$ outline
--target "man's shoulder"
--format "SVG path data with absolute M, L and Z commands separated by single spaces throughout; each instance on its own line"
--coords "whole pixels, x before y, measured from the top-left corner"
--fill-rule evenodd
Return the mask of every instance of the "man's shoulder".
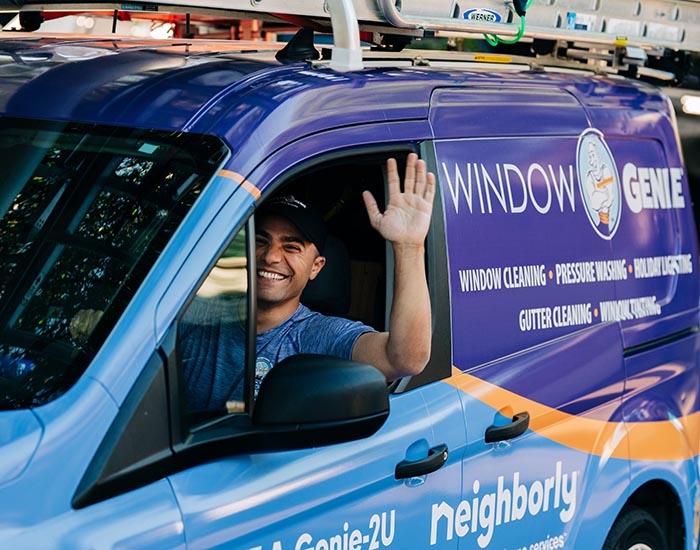
M 305 325 L 347 325 L 354 324 L 357 322 L 341 317 L 331 316 L 318 312 L 312 310 L 300 303 L 300 307 L 290 320 L 296 324 Z
M 297 329 L 306 331 L 312 337 L 326 337 L 330 334 L 338 334 L 374 332 L 374 329 L 360 321 L 349 319 L 342 317 L 326 315 L 309 309 L 302 305 L 303 311 L 295 324 Z
M 326 315 L 312 310 L 301 304 L 296 312 L 282 324 L 269 331 L 262 337 L 258 335 L 260 341 L 264 340 L 280 338 L 309 343 L 313 341 L 322 342 L 320 341 L 336 340 L 340 338 L 355 338 L 361 333 L 374 331 L 374 329 L 361 322 L 340 317 Z

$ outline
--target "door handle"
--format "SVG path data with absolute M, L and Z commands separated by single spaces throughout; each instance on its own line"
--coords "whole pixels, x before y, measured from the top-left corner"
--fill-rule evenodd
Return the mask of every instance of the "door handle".
M 515 415 L 512 422 L 508 424 L 500 426 L 493 425 L 487 428 L 485 434 L 485 443 L 492 443 L 512 439 L 521 435 L 528 429 L 530 417 L 528 412 L 522 412 Z
M 395 479 L 404 479 L 429 474 L 437 470 L 444 465 L 448 457 L 448 450 L 447 445 L 443 444 L 429 449 L 427 457 L 414 461 L 404 460 L 397 464 L 395 470 Z

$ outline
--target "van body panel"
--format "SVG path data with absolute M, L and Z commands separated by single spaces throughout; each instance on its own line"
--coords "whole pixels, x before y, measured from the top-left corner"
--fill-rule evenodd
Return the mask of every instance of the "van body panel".
M 9 494 L 25 492 L 35 476 L 43 480 L 46 485 L 43 490 L 46 498 L 33 507 L 34 517 L 44 522 L 52 518 L 55 514 L 70 510 L 70 499 L 65 496 L 73 492 L 89 462 L 86 458 L 94 453 L 112 421 L 117 413 L 117 407 L 102 385 L 87 376 L 78 381 L 72 390 L 60 398 L 34 410 L 44 427 L 44 434 L 31 462 L 21 477 L 3 488 Z M 60 475 L 56 475 L 56 466 L 55 449 L 67 443 L 76 456 L 71 460 L 62 461 Z M 18 514 L 17 521 L 29 521 Z
M 629 422 L 656 422 L 678 420 L 686 425 L 683 430 L 677 425 L 677 436 L 687 438 L 687 453 L 691 453 L 697 449 L 697 431 L 700 426 L 697 421 L 698 374 L 692 370 L 692 359 L 698 352 L 697 338 L 694 334 L 678 341 L 645 351 L 626 358 L 627 381 L 625 391 L 625 420 Z M 660 456 L 669 451 L 662 449 L 657 449 Z M 662 447 L 669 449 L 678 446 L 669 444 Z
M 483 523 L 473 524 L 463 536 L 460 548 L 491 548 L 513 543 L 525 547 L 552 539 L 567 543 L 575 548 L 600 548 L 614 519 L 608 511 L 618 509 L 628 496 L 629 463 L 625 458 L 624 424 L 616 424 L 616 441 L 606 449 L 604 442 L 612 424 L 596 421 L 590 422 L 596 426 L 589 431 L 585 421 L 566 415 L 511 394 L 470 374 L 462 373 L 448 381 L 463 390 L 469 445 L 464 461 L 463 502 L 476 503 Z M 532 428 L 525 434 L 509 441 L 488 445 L 484 444 L 483 436 L 486 426 L 507 422 L 504 417 L 523 411 L 530 411 Z M 584 522 L 596 529 L 580 531 Z M 571 443 L 574 438 L 585 444 L 577 447 Z M 600 492 L 591 490 L 593 486 L 606 488 Z
M 153 548 L 169 548 L 180 550 L 186 549 L 182 519 L 171 489 L 166 480 L 161 480 L 149 486 L 120 495 L 107 502 L 102 502 L 80 512 L 68 509 L 43 521 L 37 516 L 30 526 L 25 525 L 16 530 L 4 529 L 0 535 L 12 548 L 41 548 L 47 545 L 45 532 L 52 532 L 51 546 L 65 548 L 124 547 Z M 26 498 L 17 503 L 26 502 Z
M 187 62 L 181 57 L 153 52 L 135 52 L 133 60 L 125 59 L 123 64 L 109 57 L 69 63 L 51 67 L 29 82 L 14 84 L 13 79 L 6 80 L 7 102 L 3 110 L 18 116 L 71 120 L 78 118 L 89 121 L 179 129 L 195 113 L 206 105 L 209 97 L 220 93 L 221 88 L 245 76 L 246 70 L 256 70 L 259 66 L 248 67 L 245 63 L 236 71 L 227 64 L 218 69 L 210 59 L 203 64 L 195 61 Z M 88 70 L 99 71 L 101 78 L 95 81 L 88 80 L 81 90 L 71 93 L 66 91 L 56 97 L 47 94 L 46 89 L 63 90 L 57 83 L 69 78 L 80 82 L 79 75 Z M 180 69 L 176 84 L 166 75 L 175 67 Z M 212 68 L 215 72 L 216 79 L 211 78 Z
M 277 150 L 302 138 L 335 128 L 404 120 L 426 120 L 429 89 L 422 81 L 410 82 L 379 71 L 360 74 L 342 75 L 318 73 L 297 70 L 286 74 L 284 80 L 277 78 L 261 84 L 246 93 L 240 93 L 212 128 L 208 130 L 224 136 L 233 149 L 232 163 L 241 174 L 250 174 L 256 164 Z M 397 102 L 394 98 L 398 95 L 406 99 Z
M 694 312 L 698 303 L 698 286 L 693 280 L 697 255 L 696 235 L 680 230 L 680 217 L 690 208 L 689 194 L 684 170 L 677 156 L 667 158 L 661 141 L 645 139 L 634 140 L 610 138 L 609 142 L 612 153 L 618 158 L 625 158 L 618 167 L 625 199 L 622 216 L 626 218 L 613 242 L 613 248 L 635 256 L 629 261 L 630 280 L 618 282 L 618 299 L 626 299 L 636 296 L 654 296 L 662 311 L 643 320 L 631 318 L 629 312 L 620 312 L 625 347 L 633 347 L 666 335 L 654 324 L 655 317 L 672 318 L 685 312 Z M 678 330 L 689 328 L 678 325 Z
M 573 422 L 578 418 L 585 418 L 602 422 L 622 422 L 621 398 L 624 387 L 624 369 L 621 344 L 618 331 L 614 325 L 608 324 L 602 326 L 580 331 L 501 360 L 494 361 L 485 366 L 466 370 L 469 374 L 494 385 L 519 398 L 534 402 L 543 407 L 542 415 L 552 414 L 552 408 L 560 412 L 559 416 Z M 583 380 L 577 372 L 583 368 L 588 376 Z M 531 427 L 537 426 L 536 420 L 531 415 Z M 577 438 L 571 437 L 572 445 Z
M 5 50 L 15 52 L 24 62 L 23 71 L 11 71 L 9 66 L 0 81 L 0 86 L 3 90 L 0 111 L 14 115 L 59 120 L 75 120 L 174 129 L 179 129 L 201 110 L 210 105 L 211 100 L 249 74 L 267 68 L 271 64 L 241 60 L 236 64 L 211 56 L 192 45 L 181 48 L 170 46 L 159 49 L 152 47 L 124 52 L 109 42 L 88 43 L 65 45 L 46 39 L 12 40 L 4 43 Z M 88 73 L 92 78 L 83 78 Z
M 454 327 L 481 327 L 480 346 L 471 345 L 466 338 L 455 341 L 454 362 L 460 369 L 467 369 L 573 332 L 588 325 L 587 318 L 594 319 L 593 299 L 614 298 L 615 288 L 611 282 L 591 282 L 590 269 L 575 276 L 589 282 L 576 285 L 573 292 L 571 270 L 574 262 L 592 262 L 610 257 L 610 242 L 595 235 L 580 205 L 581 198 L 575 179 L 575 155 L 577 138 L 502 138 L 498 140 L 438 140 L 435 145 L 443 191 L 451 272 Z M 558 224 L 570 224 L 581 231 L 571 233 L 557 230 Z M 553 311 L 542 307 L 576 306 L 558 310 L 556 320 Z M 472 230 L 478 239 L 465 238 Z M 544 242 L 549 243 L 545 248 L 537 245 Z M 504 339 L 497 336 L 504 333 L 509 336 Z
M 697 458 L 700 435 L 700 414 L 696 405 L 700 399 L 700 381 L 695 367 L 699 349 L 697 332 L 689 336 L 636 353 L 625 359 L 627 378 L 624 406 L 626 423 L 629 428 L 629 445 L 632 458 L 631 475 L 635 487 L 641 487 L 645 481 L 663 479 L 672 486 L 682 500 L 698 505 L 700 485 Z M 690 506 L 683 509 L 687 541 L 697 540 L 697 533 L 693 531 L 695 508 Z
M 494 494 L 497 502 L 509 502 L 510 508 L 492 518 L 493 538 L 481 542 L 497 546 L 516 539 L 526 525 L 528 535 L 521 544 L 531 544 L 551 538 L 561 537 L 583 547 L 599 548 L 614 519 L 605 510 L 614 510 L 628 497 L 627 482 L 630 470 L 622 407 L 623 371 L 621 343 L 617 326 L 608 324 L 600 327 L 579 332 L 533 349 L 454 376 L 449 382 L 463 390 L 469 447 L 464 463 L 464 499 L 477 495 Z M 483 440 L 486 429 L 492 425 L 502 425 L 522 411 L 530 416 L 529 432 L 512 440 L 489 445 Z M 575 493 L 575 511 L 546 487 L 565 488 L 570 496 Z M 526 495 L 534 503 L 527 509 L 514 498 L 514 494 Z M 599 530 L 579 532 L 582 519 L 598 526 Z M 591 490 L 591 486 L 606 487 L 600 492 Z M 582 370 L 588 374 L 583 380 L 578 373 Z M 496 457 L 499 464 L 494 471 Z
M 160 547 L 185 548 L 182 518 L 170 485 L 162 480 L 82 510 L 75 510 L 71 505 L 71 498 L 86 469 L 118 411 L 117 407 L 102 385 L 86 375 L 63 397 L 33 411 L 44 426 L 43 433 L 29 464 L 19 476 L 13 479 L 4 478 L 5 483 L 0 488 L 0 500 L 15 503 L 4 510 L 0 537 L 9 546 L 15 548 L 31 548 L 44 547 L 47 542 L 47 533 L 51 533 L 51 544 L 61 547 L 92 547 L 96 546 L 156 548 Z M 57 460 L 57 453 L 65 445 L 69 452 L 64 460 Z M 23 511 L 31 507 L 31 515 Z
M 630 470 L 622 407 L 625 376 L 621 335 L 617 323 L 593 324 L 597 314 L 593 300 L 616 297 L 614 281 L 596 280 L 594 262 L 611 258 L 611 241 L 596 234 L 582 204 L 583 199 L 576 180 L 578 144 L 589 126 L 584 108 L 568 93 L 532 94 L 523 91 L 517 115 L 507 110 L 510 117 L 530 121 L 543 118 L 540 103 L 553 102 L 552 112 L 565 111 L 563 126 L 546 117 L 540 130 L 558 137 L 520 137 L 524 130 L 507 122 L 499 139 L 448 139 L 454 130 L 474 119 L 470 109 L 456 108 L 446 102 L 431 104 L 432 121 L 450 120 L 448 129 L 435 124 L 435 151 L 445 211 L 453 311 L 454 365 L 466 374 L 456 375 L 453 383 L 465 391 L 465 415 L 471 452 L 464 459 L 464 497 L 492 495 L 502 508 L 475 541 L 479 547 L 505 546 L 518 539 L 520 520 L 529 534 L 517 544 L 524 546 L 549 540 L 592 548 L 600 547 L 614 519 L 605 510 L 615 510 L 628 496 L 626 485 Z M 530 414 L 529 432 L 487 452 L 483 434 L 490 425 L 502 425 L 522 411 Z M 568 491 L 577 492 L 575 515 L 541 488 L 568 480 Z M 508 511 L 504 502 L 527 491 L 534 505 L 523 511 L 514 499 Z M 599 530 L 579 533 L 582 516 Z M 605 488 L 605 496 L 588 492 L 589 483 Z M 498 475 L 494 475 L 488 453 L 498 456 Z M 465 536 L 463 548 L 475 547 Z M 474 97 L 466 92 L 465 104 Z
M 246 178 L 264 195 L 275 189 L 281 178 L 290 168 L 297 170 L 317 157 L 328 158 L 339 157 L 356 149 L 373 150 L 381 146 L 390 150 L 392 146 L 405 147 L 405 143 L 413 143 L 428 139 L 432 133 L 427 120 L 418 120 L 414 121 L 394 121 L 338 128 L 331 128 L 327 131 L 305 137 L 278 151 L 274 154 L 259 159 L 259 163 Z M 229 165 L 237 172 L 246 173 L 238 162 L 244 159 L 234 158 Z M 245 161 L 243 168 L 253 163 Z
M 352 539 L 368 548 L 373 541 L 385 547 L 409 548 L 415 545 L 429 547 L 430 527 L 428 519 L 432 505 L 443 499 L 458 500 L 460 493 L 461 462 L 465 441 L 463 417 L 459 394 L 450 386 L 439 384 L 391 397 L 392 412 L 388 421 L 373 437 L 355 442 L 309 450 L 243 455 L 205 464 L 169 477 L 183 515 L 189 548 L 226 548 L 236 541 L 236 548 L 313 548 L 318 544 Z M 446 465 L 423 480 L 396 480 L 393 475 L 396 464 L 406 459 L 416 459 L 438 443 L 447 445 L 449 454 Z M 458 538 L 440 542 L 440 548 L 457 548 Z M 442 419 L 439 426 L 433 422 L 434 417 Z M 431 407 L 429 415 L 426 403 Z
M 528 83 L 516 89 L 512 88 L 503 89 L 503 84 L 475 84 L 467 88 L 437 88 L 431 98 L 431 122 L 440 138 L 462 138 L 476 136 L 484 138 L 502 136 L 556 136 L 569 133 L 578 128 L 582 130 L 588 126 L 586 114 L 575 97 L 566 91 L 550 87 L 539 86 L 535 83 Z M 527 109 L 527 117 L 520 112 L 523 107 Z
M 528 133 L 509 121 L 491 125 L 497 114 L 476 115 L 468 108 L 479 92 L 451 90 L 431 104 L 437 165 L 446 217 L 453 311 L 454 363 L 464 373 L 452 382 L 466 392 L 465 411 L 469 441 L 482 437 L 474 455 L 465 457 L 464 494 L 485 495 L 478 475 L 485 428 L 502 418 L 529 411 L 531 431 L 508 444 L 506 453 L 523 454 L 513 464 L 553 468 L 543 459 L 532 461 L 533 448 L 558 446 L 554 456 L 568 458 L 558 466 L 574 470 L 583 481 L 577 503 L 582 514 L 570 525 L 546 523 L 552 513 L 527 519 L 532 541 L 551 536 L 574 537 L 576 547 L 600 548 L 614 520 L 614 513 L 638 487 L 627 487 L 629 476 L 655 467 L 656 461 L 674 461 L 672 490 L 695 501 L 698 395 L 695 361 L 697 285 L 692 274 L 697 261 L 695 234 L 679 230 L 679 216 L 684 214 L 686 191 L 683 170 L 676 157 L 666 159 L 665 150 L 674 146 L 648 126 L 666 124 L 663 101 L 643 101 L 647 111 L 605 116 L 609 111 L 595 108 L 595 100 L 583 95 L 580 106 L 552 107 L 579 114 L 578 122 L 563 131 L 547 120 L 539 136 L 553 125 L 558 136 L 555 143 L 543 137 L 509 137 Z M 668 185 L 645 183 L 644 191 L 635 195 L 633 172 L 638 175 L 640 165 L 660 179 L 674 174 Z M 525 91 L 518 116 L 530 121 L 541 117 L 538 99 Z M 494 538 L 480 542 L 504 546 L 515 538 L 497 518 Z M 503 482 L 516 474 L 507 474 L 485 493 L 504 497 Z M 686 345 L 651 343 L 689 333 Z M 449 139 L 463 126 L 478 139 Z M 497 128 L 498 140 L 483 139 L 480 124 L 488 126 L 487 136 Z M 647 262 L 654 266 L 666 262 L 658 273 L 644 273 Z M 616 186 L 603 202 L 598 194 L 613 182 Z M 546 471 L 532 472 L 527 479 L 547 479 Z M 654 203 L 650 196 L 660 188 L 665 194 Z M 586 518 L 585 534 L 578 529 L 579 518 Z M 688 528 L 685 540 L 695 540 L 696 535 Z M 639 352 L 646 342 L 654 349 L 646 353 Z M 688 491 L 674 482 L 686 478 Z M 591 481 L 606 493 L 590 491 Z M 499 466 L 509 464 L 499 456 Z
M 8 483 L 21 474 L 31 459 L 40 442 L 43 431 L 42 426 L 35 414 L 27 409 L 8 412 L 0 417 L 2 425 L 0 429 L 3 439 L 0 445 L 4 450 L 0 459 L 0 483 Z

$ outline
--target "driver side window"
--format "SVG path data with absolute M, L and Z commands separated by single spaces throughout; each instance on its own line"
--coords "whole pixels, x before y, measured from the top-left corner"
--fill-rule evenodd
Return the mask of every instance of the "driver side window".
M 242 229 L 228 245 L 205 279 L 183 315 L 178 326 L 178 345 L 188 410 L 194 418 L 244 411 L 246 379 L 245 372 L 245 357 L 248 328 L 247 317 L 248 287 L 248 263 L 246 251 L 246 230 Z

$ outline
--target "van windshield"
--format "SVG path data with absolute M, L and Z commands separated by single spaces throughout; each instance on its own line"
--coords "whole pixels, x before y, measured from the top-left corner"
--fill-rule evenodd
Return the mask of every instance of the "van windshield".
M 0 364 L 0 411 L 42 405 L 64 393 L 80 376 L 106 338 L 185 215 L 229 152 L 219 138 L 175 132 L 0 117 Z

